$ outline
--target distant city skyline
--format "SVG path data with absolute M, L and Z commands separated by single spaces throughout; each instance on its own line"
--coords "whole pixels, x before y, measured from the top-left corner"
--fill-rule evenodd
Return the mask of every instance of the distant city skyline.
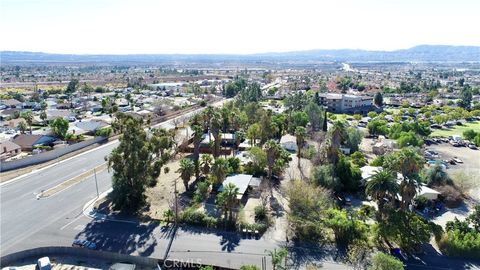
M 0 50 L 45 52 L 50 53 L 89 54 L 241 54 L 329 49 L 398 50 L 425 44 L 434 45 L 455 45 L 480 46 L 480 31 L 477 14 L 480 9 L 480 0 L 372 0 L 308 1 L 304 0 L 288 1 L 197 1 L 189 0 L 171 1 L 140 0 L 134 1 L 116 0 L 0 0 L 0 27 L 2 39 Z

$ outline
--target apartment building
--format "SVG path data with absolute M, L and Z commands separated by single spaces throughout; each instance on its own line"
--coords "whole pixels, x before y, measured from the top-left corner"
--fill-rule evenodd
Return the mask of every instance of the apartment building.
M 363 114 L 375 109 L 373 105 L 373 98 L 368 96 L 361 96 L 345 94 L 329 93 L 325 94 L 319 94 L 320 101 L 323 106 L 326 106 L 328 111 L 339 113 L 358 113 Z

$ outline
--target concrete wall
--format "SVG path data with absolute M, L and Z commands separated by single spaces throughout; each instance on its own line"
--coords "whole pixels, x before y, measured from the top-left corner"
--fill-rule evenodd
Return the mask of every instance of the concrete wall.
M 35 258 L 40 258 L 46 256 L 56 256 L 61 255 L 78 257 L 101 260 L 107 260 L 113 262 L 127 262 L 148 267 L 156 268 L 157 264 L 159 260 L 153 258 L 136 256 L 109 252 L 90 250 L 84 248 L 70 247 L 60 247 L 53 246 L 49 247 L 43 247 L 26 250 L 6 255 L 0 258 L 0 266 L 1 268 L 13 265 L 24 259 Z
M 83 148 L 91 145 L 97 143 L 103 142 L 107 140 L 107 138 L 101 137 L 95 137 L 95 138 L 63 147 L 55 149 L 51 151 L 44 152 L 21 159 L 4 162 L 5 161 L 0 162 L 0 172 L 16 169 L 45 162 L 52 160 L 64 155 Z

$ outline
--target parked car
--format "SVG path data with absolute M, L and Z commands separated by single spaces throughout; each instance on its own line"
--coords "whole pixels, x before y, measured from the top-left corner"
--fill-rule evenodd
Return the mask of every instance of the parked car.
M 457 163 L 463 163 L 463 161 L 457 157 L 454 157 L 453 160 Z
M 468 144 L 468 146 L 470 149 L 474 149 L 474 150 L 478 149 L 476 145 L 474 144 Z
M 97 249 L 96 248 L 96 244 L 92 242 L 87 240 L 75 239 L 72 244 L 73 247 L 81 247 L 93 250 Z

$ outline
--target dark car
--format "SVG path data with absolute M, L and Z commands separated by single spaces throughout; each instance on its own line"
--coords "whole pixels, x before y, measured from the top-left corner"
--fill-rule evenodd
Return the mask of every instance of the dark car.
M 73 247 L 81 247 L 93 250 L 97 249 L 96 248 L 96 244 L 92 242 L 87 240 L 75 239 L 72 244 Z

